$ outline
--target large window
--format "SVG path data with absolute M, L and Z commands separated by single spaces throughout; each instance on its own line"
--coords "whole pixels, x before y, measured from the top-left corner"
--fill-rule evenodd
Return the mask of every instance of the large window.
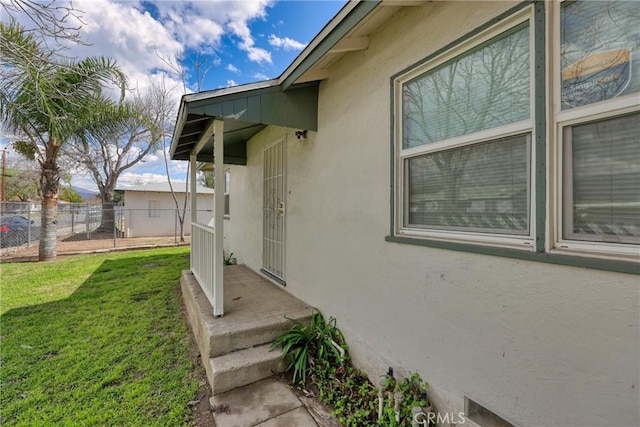
M 398 165 L 397 232 L 401 234 L 466 241 L 495 243 L 531 248 L 533 239 L 531 207 L 532 187 L 532 79 L 531 26 L 528 15 L 523 15 L 479 35 L 464 46 L 423 65 L 395 80 L 397 117 Z
M 640 241 L 640 115 L 638 106 L 640 98 L 640 3 L 621 1 L 565 1 L 559 8 L 559 47 L 558 92 L 560 108 L 555 114 L 558 128 L 558 200 L 556 248 L 573 251 L 621 254 L 628 253 L 637 255 Z
M 471 244 L 621 260 L 638 260 L 640 253 L 640 1 L 575 1 L 567 0 L 527 6 L 437 55 L 394 78 L 394 217 L 392 241 L 419 239 L 427 244 L 458 243 L 461 250 Z

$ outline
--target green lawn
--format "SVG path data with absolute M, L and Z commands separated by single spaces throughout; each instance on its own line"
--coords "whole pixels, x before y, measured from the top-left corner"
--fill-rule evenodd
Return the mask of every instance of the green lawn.
M 182 314 L 179 280 L 181 270 L 188 268 L 187 247 L 69 257 L 46 263 L 8 263 L 0 265 L 0 334 L 1 338 L 0 397 L 0 424 L 28 426 L 179 426 L 191 424 L 191 412 L 186 404 L 197 397 L 199 382 L 194 373 L 194 361 L 190 356 L 192 339 Z

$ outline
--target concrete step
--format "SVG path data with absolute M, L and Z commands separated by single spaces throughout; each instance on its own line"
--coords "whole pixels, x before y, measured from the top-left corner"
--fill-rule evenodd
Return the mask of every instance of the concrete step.
M 270 344 L 266 344 L 236 351 L 219 356 L 213 357 L 209 359 L 209 363 L 205 365 L 208 379 L 212 389 L 213 395 L 219 394 L 267 378 L 284 371 L 285 365 L 281 361 L 282 352 L 278 350 L 271 351 Z
M 210 331 L 209 342 L 209 357 L 214 357 L 254 347 L 273 342 L 277 338 L 289 329 L 293 324 L 292 319 L 306 324 L 310 324 L 311 314 L 307 311 L 294 313 L 290 318 L 280 317 L 266 316 L 262 318 L 256 318 L 254 322 L 248 322 L 244 324 L 235 324 L 233 328 L 226 329 L 219 326 Z

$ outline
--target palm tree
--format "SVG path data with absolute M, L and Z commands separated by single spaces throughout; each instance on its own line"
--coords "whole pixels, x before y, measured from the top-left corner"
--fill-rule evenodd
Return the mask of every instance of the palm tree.
M 0 80 L 0 114 L 5 128 L 23 139 L 14 143 L 16 150 L 29 158 L 37 160 L 39 165 L 42 200 L 41 238 L 39 249 L 39 260 L 55 259 L 57 253 L 56 234 L 57 211 L 60 171 L 57 161 L 61 146 L 107 114 L 116 103 L 103 93 L 109 84 L 116 84 L 123 98 L 126 84 L 125 76 L 112 60 L 102 57 L 92 57 L 77 61 L 59 58 L 46 49 L 42 41 L 13 21 L 8 23 L 0 22 L 0 66 L 2 73 Z

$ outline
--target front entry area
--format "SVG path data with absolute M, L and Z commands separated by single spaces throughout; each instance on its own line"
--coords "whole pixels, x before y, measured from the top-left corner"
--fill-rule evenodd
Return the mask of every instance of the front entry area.
M 265 147 L 263 154 L 263 271 L 284 284 L 285 278 L 285 244 L 286 182 L 286 151 L 285 136 Z

